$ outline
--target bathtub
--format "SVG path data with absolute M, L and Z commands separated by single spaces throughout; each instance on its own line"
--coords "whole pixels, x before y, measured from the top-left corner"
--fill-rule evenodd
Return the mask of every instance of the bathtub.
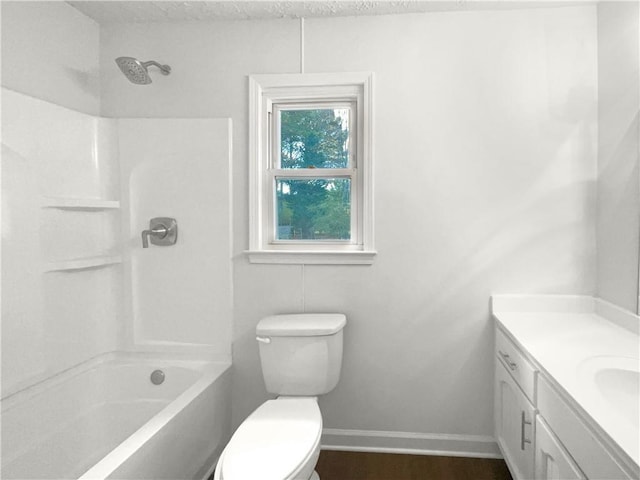
M 3 479 L 173 479 L 202 479 L 210 475 L 221 452 L 230 437 L 230 363 L 209 362 L 149 354 L 112 354 L 98 357 L 10 396 L 2 400 L 2 462 L 0 474 Z M 165 373 L 165 381 L 157 386 L 150 381 L 150 374 L 158 368 Z

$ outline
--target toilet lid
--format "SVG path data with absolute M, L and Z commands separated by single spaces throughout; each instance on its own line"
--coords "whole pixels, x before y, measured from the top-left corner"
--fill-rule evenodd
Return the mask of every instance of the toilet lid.
M 322 428 L 322 418 L 316 400 L 312 398 L 280 398 L 280 399 L 267 401 L 249 416 L 236 431 L 223 453 L 222 476 L 225 480 L 244 480 L 249 479 L 272 480 L 284 480 L 294 473 L 316 448 L 320 439 Z

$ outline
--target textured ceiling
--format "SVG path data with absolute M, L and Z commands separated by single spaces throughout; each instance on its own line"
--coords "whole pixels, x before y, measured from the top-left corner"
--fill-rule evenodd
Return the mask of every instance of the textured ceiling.
M 385 1 L 356 0 L 350 1 L 178 1 L 105 1 L 85 0 L 87 1 L 68 1 L 68 3 L 100 24 L 124 23 L 176 22 L 281 18 L 369 15 L 376 15 L 436 11 L 527 8 L 545 6 L 575 5 L 579 3 L 590 3 L 571 1 L 567 2 L 554 0 L 543 2 L 508 0 L 497 1 L 463 0 L 433 1 L 435 0 Z

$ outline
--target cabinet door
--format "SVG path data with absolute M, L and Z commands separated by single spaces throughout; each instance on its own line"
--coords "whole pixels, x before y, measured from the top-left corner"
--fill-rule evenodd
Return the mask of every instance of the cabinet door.
M 534 418 L 536 412 L 534 408 L 501 363 L 496 360 L 495 373 L 495 413 L 494 417 L 496 439 L 513 476 L 517 480 L 534 479 L 534 449 L 533 445 L 534 433 Z
M 586 478 L 582 473 L 571 457 L 548 427 L 540 415 L 536 418 L 535 455 L 535 476 L 536 480 L 585 480 Z

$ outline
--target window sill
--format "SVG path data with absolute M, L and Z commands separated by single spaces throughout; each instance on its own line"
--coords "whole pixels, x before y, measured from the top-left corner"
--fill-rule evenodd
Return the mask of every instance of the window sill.
M 272 250 L 250 250 L 245 252 L 248 256 L 250 263 L 269 264 L 304 264 L 327 265 L 371 265 L 377 253 L 376 251 L 312 251 Z

